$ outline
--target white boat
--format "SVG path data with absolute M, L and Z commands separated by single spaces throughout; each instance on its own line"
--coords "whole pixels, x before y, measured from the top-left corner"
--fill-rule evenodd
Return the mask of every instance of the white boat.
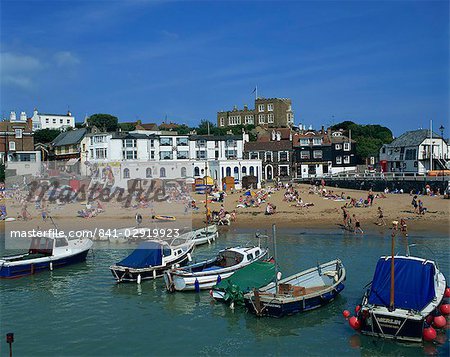
M 179 268 L 168 270 L 164 273 L 164 277 L 167 290 L 171 292 L 176 291 L 197 291 L 211 288 L 224 278 L 228 278 L 238 270 L 256 261 L 260 260 L 267 255 L 267 249 L 258 247 L 237 247 L 221 250 L 215 258 L 189 265 L 183 268 Z
M 56 234 L 43 234 L 39 236 L 32 237 L 30 247 L 27 253 L 0 258 L 0 278 L 16 278 L 34 274 L 43 271 L 56 269 L 68 265 L 85 261 L 89 250 L 92 247 L 93 243 L 90 239 L 84 238 L 73 240 L 69 240 L 61 231 Z
M 195 230 L 193 232 L 193 239 L 196 246 L 202 245 L 208 243 L 209 245 L 213 241 L 218 237 L 218 230 L 216 225 L 209 225 L 209 226 Z
M 161 240 L 151 240 L 142 242 L 130 255 L 114 265 L 110 266 L 110 269 L 117 282 L 135 282 L 139 283 L 143 280 L 154 279 L 161 276 L 166 269 L 174 268 L 178 266 L 182 265 L 191 260 L 191 253 L 194 248 L 194 244 L 192 240 L 178 245 L 173 245 Z

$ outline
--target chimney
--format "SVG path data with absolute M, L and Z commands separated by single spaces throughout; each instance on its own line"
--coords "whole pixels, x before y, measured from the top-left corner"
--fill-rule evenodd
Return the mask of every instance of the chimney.
M 321 127 L 321 134 L 324 134 L 325 133 L 323 124 Z
M 244 110 L 247 111 L 248 109 L 248 105 L 246 104 L 244 104 Z
M 25 112 L 23 110 L 20 115 L 20 121 L 26 122 L 27 121 L 27 117 Z
M 11 111 L 10 114 L 10 122 L 16 121 L 16 115 L 15 111 Z

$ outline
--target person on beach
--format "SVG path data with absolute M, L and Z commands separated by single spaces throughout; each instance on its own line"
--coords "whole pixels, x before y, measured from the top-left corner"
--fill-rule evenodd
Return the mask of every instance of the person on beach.
M 362 234 L 364 233 L 361 227 L 361 225 L 360 221 L 356 218 L 355 214 L 353 214 L 353 218 L 355 225 L 354 231 L 355 235 L 357 233 Z
M 414 195 L 413 199 L 412 200 L 411 205 L 412 205 L 414 209 L 414 213 L 418 213 L 418 206 L 417 199 L 417 195 Z
M 419 200 L 418 203 L 418 208 L 419 212 L 418 210 L 419 215 L 424 215 L 427 210 L 423 205 L 423 201 L 421 200 Z
M 382 207 L 378 207 L 378 218 L 376 224 L 380 226 L 382 225 L 386 226 L 386 221 L 385 223 L 383 212 L 381 208 Z
M 372 189 L 370 189 L 368 195 L 368 199 L 370 207 L 371 206 L 373 205 L 374 195 Z
M 346 206 L 342 206 L 341 208 L 343 215 L 343 224 L 345 228 L 347 225 L 347 219 L 348 221 L 349 214 L 346 208 L 344 207 Z
M 403 234 L 407 237 L 408 235 L 407 230 L 407 226 L 406 222 L 404 218 L 401 218 L 400 223 L 400 229 Z
M 208 224 L 212 222 L 212 218 L 211 211 L 210 207 L 208 206 L 206 211 L 206 215 L 207 221 Z

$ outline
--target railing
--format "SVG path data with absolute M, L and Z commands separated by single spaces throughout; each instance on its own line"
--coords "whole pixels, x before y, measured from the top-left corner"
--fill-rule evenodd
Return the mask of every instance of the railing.
M 372 173 L 341 172 L 337 174 L 311 175 L 307 178 L 302 179 L 320 178 L 342 180 L 346 181 L 357 180 L 373 180 L 396 181 L 446 181 L 450 180 L 450 175 L 436 176 L 428 176 L 425 174 L 421 174 L 413 172 L 404 172 Z M 301 180 L 300 176 L 298 179 Z

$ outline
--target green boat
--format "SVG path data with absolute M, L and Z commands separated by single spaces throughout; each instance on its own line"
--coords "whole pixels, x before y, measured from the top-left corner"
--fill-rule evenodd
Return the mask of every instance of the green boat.
M 276 273 L 275 265 L 273 261 L 257 261 L 237 271 L 229 277 L 222 280 L 212 288 L 210 294 L 215 299 L 230 304 L 235 304 L 244 305 L 244 294 L 251 291 L 253 289 L 258 289 L 265 286 L 271 282 L 275 281 Z

